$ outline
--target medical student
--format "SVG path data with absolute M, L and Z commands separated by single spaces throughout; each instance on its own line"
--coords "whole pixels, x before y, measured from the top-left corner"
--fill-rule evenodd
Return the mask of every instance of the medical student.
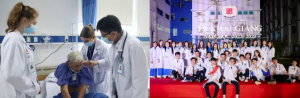
M 42 91 L 41 87 L 38 82 L 37 76 L 34 59 L 33 50 L 29 46 L 23 37 L 24 34 L 32 34 L 36 29 L 37 19 L 39 15 L 37 11 L 33 8 L 29 6 L 25 6 L 22 2 L 18 2 L 14 7 L 10 13 L 7 22 L 8 28 L 4 31 L 7 33 L 4 38 L 1 45 L 1 59 L 0 88 L 1 86 L 0 93 L 0 98 L 33 98 Z
M 199 80 L 201 72 L 199 71 L 203 71 L 203 67 L 202 69 L 201 67 L 196 65 L 196 63 L 197 59 L 194 57 L 192 57 L 191 60 L 191 64 L 186 70 L 185 76 L 186 80 L 182 80 L 182 82 L 188 82 L 186 81 L 194 82 L 196 79 L 199 83 L 200 82 L 200 78 Z
M 189 60 L 188 61 L 188 66 L 190 63 L 190 58 L 192 57 L 191 50 L 189 47 L 189 45 L 188 41 L 185 41 L 184 48 L 185 59 Z
M 219 57 L 220 53 L 219 55 L 220 52 L 218 48 L 218 44 L 216 43 L 214 43 L 213 48 L 213 49 L 212 53 L 214 58 L 219 59 Z
M 197 49 L 197 45 L 195 44 L 193 44 L 191 50 L 191 57 L 195 57 L 195 51 L 199 50 Z
M 172 67 L 172 71 L 173 79 L 174 81 L 178 79 L 179 79 L 183 80 L 184 78 L 184 73 L 183 75 L 184 67 L 184 63 L 183 59 L 180 58 L 180 54 L 181 56 L 180 52 L 176 52 L 175 55 L 176 60 L 175 58 L 172 62 L 173 69 Z
M 262 58 L 266 59 L 269 63 L 269 61 L 267 59 L 267 54 L 268 56 L 267 51 L 268 51 L 267 42 L 268 41 L 264 40 L 263 39 L 262 44 L 260 48 L 260 51 Z
M 144 98 L 148 97 L 148 88 L 149 76 L 147 64 L 149 64 L 146 58 L 146 52 L 142 42 L 134 36 L 131 35 L 125 31 L 122 30 L 121 24 L 118 18 L 113 15 L 108 15 L 99 20 L 97 24 L 97 30 L 101 30 L 102 40 L 108 43 L 112 43 L 109 52 L 109 56 L 103 60 L 99 61 L 99 65 L 103 67 L 111 67 L 112 75 L 112 80 L 111 84 L 112 88 L 112 98 L 118 97 L 139 98 Z M 93 66 L 97 64 L 91 64 L 88 66 Z
M 210 41 L 208 41 L 206 45 L 206 53 L 208 53 L 208 52 L 212 53 L 213 49 L 212 50 L 212 45 Z
M 270 62 L 272 62 L 272 59 L 275 55 L 275 47 L 274 49 L 273 45 L 271 41 L 268 42 L 267 56 L 267 60 Z
M 238 57 L 240 53 L 240 49 L 237 44 L 237 41 L 232 41 L 232 45 L 230 49 L 229 50 L 232 54 L 232 52 L 235 48 L 238 52 Z
M 202 41 L 201 39 L 198 46 L 198 50 L 200 51 L 200 56 L 203 60 L 204 59 L 206 55 L 206 51 L 207 53 L 204 43 L 203 39 Z
M 206 55 L 206 58 L 204 60 L 204 66 L 207 70 L 207 67 L 210 67 L 211 63 L 212 53 L 208 52 Z
M 248 47 L 248 42 L 246 41 L 243 42 L 243 47 L 240 49 L 241 53 L 239 53 L 244 55 L 249 52 L 250 53 L 251 53 L 251 49 L 252 48 Z M 251 55 L 253 55 L 252 53 Z
M 273 76 L 274 81 L 278 81 L 285 82 L 286 80 L 285 81 L 282 77 L 281 79 L 282 75 L 288 75 L 288 73 L 283 65 L 277 62 L 277 58 L 275 57 L 273 57 L 272 60 L 272 65 L 270 65 L 270 70 L 271 76 Z
M 267 64 L 267 60 L 263 58 L 262 57 L 259 51 L 257 50 L 255 50 L 254 53 L 253 58 L 257 58 L 257 61 L 260 65 L 265 66 L 263 65 Z M 268 67 L 269 67 L 269 66 L 268 65 Z
M 153 43 L 153 46 L 150 50 L 150 78 L 155 78 L 157 75 L 157 68 L 156 64 L 159 63 L 160 63 L 161 56 L 159 56 L 160 54 L 160 52 L 157 47 L 157 43 L 155 40 Z
M 221 53 L 220 55 L 220 59 L 219 59 L 217 64 L 221 69 L 221 76 L 222 76 L 219 81 L 221 81 L 219 82 L 223 81 L 224 77 L 224 70 L 227 65 L 228 65 L 228 61 L 226 59 L 225 53 Z
M 228 47 L 227 41 L 226 43 L 225 41 L 223 44 L 223 48 L 222 48 L 220 53 L 224 53 L 224 51 L 229 50 Z
M 179 51 L 178 50 L 176 46 L 176 42 L 172 42 L 173 55 L 174 59 L 175 57 L 175 53 Z
M 224 73 L 225 81 L 223 81 L 222 88 L 223 94 L 223 98 L 226 98 L 226 88 L 228 84 L 233 84 L 235 86 L 236 90 L 236 98 L 239 98 L 239 89 L 240 87 L 238 81 L 236 80 L 238 69 L 235 64 L 236 64 L 236 59 L 234 58 L 230 58 L 230 62 L 228 66 L 226 67 L 225 68 Z
M 232 57 L 236 59 L 237 62 L 239 62 L 239 60 L 238 51 L 234 49 L 232 53 Z
M 249 67 L 249 62 L 246 60 L 245 59 L 244 55 L 242 54 L 239 56 L 240 60 L 237 65 L 239 71 L 238 72 L 238 78 L 240 81 L 244 81 L 245 79 L 245 82 L 248 82 L 248 79 L 250 79 L 249 74 L 250 70 L 249 72 L 250 65 Z
M 252 64 L 250 68 L 251 74 L 251 78 L 250 79 L 254 81 L 256 85 L 257 84 L 258 85 L 262 83 L 259 81 L 265 81 L 265 77 L 266 71 L 265 73 L 265 68 L 262 66 L 257 62 L 257 58 L 253 58 L 252 60 Z
M 172 39 L 169 38 L 167 41 L 167 42 L 172 43 Z
M 220 85 L 219 80 L 221 76 L 221 73 L 220 68 L 217 64 L 216 66 L 216 60 L 215 58 L 211 58 L 211 63 L 209 67 L 207 67 L 207 71 L 206 71 L 205 75 L 208 79 L 208 80 L 204 85 L 204 89 L 205 87 L 206 94 L 208 98 L 211 98 L 209 90 L 209 85 L 215 85 L 215 89 L 214 93 L 213 98 L 216 98 L 218 93 L 219 89 L 221 89 L 221 83 Z
M 199 69 L 200 71 L 200 77 L 199 75 L 200 79 L 199 81 L 203 81 L 205 78 L 205 74 L 206 70 L 203 63 L 203 59 L 198 56 L 200 56 L 200 52 L 198 51 L 199 50 L 195 51 L 196 65 L 200 67 Z M 203 68 L 203 72 L 202 70 Z
M 258 50 L 260 53 L 260 47 L 258 45 L 258 41 L 254 39 L 251 46 L 251 54 L 255 54 L 254 53 L 254 51 Z M 253 56 L 255 55 L 251 55 Z
M 229 51 L 227 50 L 225 51 L 224 51 L 226 58 L 226 60 L 228 63 L 231 56 Z
M 84 44 L 82 47 L 81 52 L 83 55 L 85 62 L 83 63 L 93 63 L 97 62 L 102 59 L 103 59 L 108 56 L 108 44 L 107 44 L 101 40 L 96 37 L 92 24 L 88 24 L 90 25 L 84 27 L 81 32 L 80 37 Z M 95 65 L 95 66 L 89 68 L 90 71 L 89 71 L 93 78 L 94 82 L 88 88 L 90 93 L 103 93 L 110 97 L 111 94 L 110 89 L 111 75 L 109 74 L 110 72 L 109 68 L 103 68 L 99 65 Z
M 292 64 L 289 68 L 288 73 L 289 75 L 289 79 L 286 81 L 289 83 L 293 83 L 300 80 L 300 76 L 299 78 L 300 74 L 300 69 L 297 65 L 297 63 L 294 59 L 292 63 Z
M 172 43 L 168 42 L 165 42 L 165 48 L 164 53 L 165 51 L 164 55 L 165 53 L 164 57 L 164 61 L 163 72 L 163 78 L 166 78 L 167 76 L 170 77 L 172 69 L 172 67 L 171 63 L 174 58 L 173 54 L 173 50 L 171 46 L 170 48 L 170 44 Z
M 55 77 L 59 80 L 57 80 L 57 86 L 58 84 L 61 88 L 61 93 L 60 93 L 52 98 L 83 98 L 88 96 L 88 94 L 86 94 L 86 89 L 89 87 L 87 86 L 91 87 L 92 83 L 94 83 L 92 74 L 91 74 L 89 69 L 88 67 L 83 65 L 84 59 L 84 58 L 81 52 L 77 51 L 73 51 L 68 54 L 68 56 L 67 60 L 65 63 L 61 63 L 56 69 L 54 73 Z M 109 97 L 102 93 L 97 93 L 100 95 L 97 95 L 98 97 L 103 98 L 107 98 Z
M 157 64 L 157 78 L 162 78 L 163 76 L 164 61 L 165 53 L 163 40 L 159 40 L 159 44 L 158 49 L 160 52 L 159 56 L 161 57 L 160 61 L 161 59 L 160 63 Z
M 251 53 L 246 53 L 245 56 L 245 60 L 247 60 L 249 64 L 249 69 L 251 67 L 252 63 L 251 57 Z
M 180 58 L 183 58 L 184 48 L 182 46 L 182 42 L 179 42 L 178 44 L 177 51 L 180 52 Z

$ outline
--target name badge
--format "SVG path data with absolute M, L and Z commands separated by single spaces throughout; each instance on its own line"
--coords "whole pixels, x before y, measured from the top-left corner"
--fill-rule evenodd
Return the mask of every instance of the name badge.
M 123 66 L 120 62 L 118 68 L 118 73 L 121 74 L 122 74 Z
M 36 72 L 35 67 L 33 64 L 29 64 L 28 66 L 30 74 Z

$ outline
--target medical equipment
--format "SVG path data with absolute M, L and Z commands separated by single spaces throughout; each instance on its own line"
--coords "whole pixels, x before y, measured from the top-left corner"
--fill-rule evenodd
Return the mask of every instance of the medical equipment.
M 120 63 L 123 62 L 123 58 L 124 60 L 123 55 L 123 51 L 121 53 L 121 57 L 120 55 L 119 60 Z M 125 44 L 127 37 L 127 31 L 126 34 L 125 39 L 123 43 L 122 50 L 125 50 L 124 49 Z
M 51 37 L 50 37 L 43 33 L 41 39 L 41 41 L 44 47 L 45 51 L 46 52 L 50 52 L 50 49 Z

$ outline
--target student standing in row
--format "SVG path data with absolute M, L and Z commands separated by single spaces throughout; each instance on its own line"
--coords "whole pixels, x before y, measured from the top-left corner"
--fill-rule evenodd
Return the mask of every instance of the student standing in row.
M 164 60 L 164 52 L 165 54 L 164 49 L 164 45 L 162 40 L 159 41 L 159 46 L 157 47 L 157 51 L 158 50 L 160 54 L 158 54 L 160 58 L 161 58 L 159 63 L 157 65 L 157 78 L 162 78 L 163 74 Z
M 208 41 L 206 45 L 206 53 L 210 52 L 211 54 L 212 52 L 212 45 L 210 41 Z
M 267 54 L 268 62 L 272 62 L 272 59 L 275 55 L 275 48 L 273 46 L 271 41 L 269 41 L 268 44 Z
M 211 58 L 211 63 L 209 67 L 207 67 L 207 71 L 206 71 L 205 75 L 208 79 L 208 80 L 204 85 L 204 89 L 205 87 L 206 94 L 208 98 L 211 98 L 209 90 L 209 86 L 211 85 L 215 85 L 215 89 L 214 93 L 213 98 L 216 98 L 218 93 L 219 89 L 221 89 L 221 84 L 219 82 L 220 76 L 221 78 L 221 73 L 220 69 L 218 65 L 216 65 L 216 60 L 215 58 Z
M 245 41 L 243 43 L 243 47 L 240 49 L 241 53 L 239 53 L 244 55 L 249 52 L 250 54 L 251 52 L 251 48 L 249 48 L 248 43 L 249 42 Z
M 163 78 L 166 78 L 167 76 L 170 77 L 171 73 L 172 67 L 171 63 L 174 58 L 173 53 L 173 48 L 170 47 L 170 42 L 165 42 L 165 46 L 164 51 L 165 52 L 164 55 L 164 59 L 163 74 Z
M 157 42 L 155 41 L 154 40 L 152 48 L 150 50 L 150 78 L 155 78 L 157 75 L 157 64 L 162 63 L 160 61 L 161 57 L 159 56 L 160 54 L 160 52 L 157 47 Z
M 197 51 L 197 45 L 195 44 L 192 45 L 191 53 L 191 57 L 195 57 L 195 51 Z
M 260 48 L 260 50 L 262 58 L 266 59 L 268 62 L 269 62 L 267 58 L 268 54 L 267 55 L 268 51 L 267 53 L 268 49 L 268 48 L 266 40 L 264 40 L 263 39 L 262 44 Z
M 237 76 L 238 69 L 235 64 L 236 63 L 236 59 L 234 58 L 230 58 L 230 64 L 225 68 L 224 75 L 226 81 L 224 81 L 222 87 L 223 85 L 223 98 L 226 98 L 226 87 L 228 84 L 232 84 L 235 85 L 236 89 L 236 98 L 239 98 L 239 84 L 237 80 L 235 79 Z
M 178 44 L 177 51 L 180 52 L 180 58 L 183 58 L 184 48 L 182 46 L 182 42 L 179 42 Z
M 207 53 L 204 43 L 202 39 L 199 43 L 198 47 L 200 52 L 200 58 L 204 59 L 206 55 L 206 51 Z
M 175 57 L 175 53 L 178 52 L 179 52 L 177 47 L 176 46 L 176 42 L 172 42 L 173 55 L 173 57 Z
M 219 59 L 219 54 L 220 56 L 219 52 L 220 53 L 218 48 L 218 44 L 216 43 L 214 43 L 213 48 L 213 52 L 212 53 L 214 58 Z
M 225 41 L 223 44 L 223 48 L 222 48 L 220 53 L 224 53 L 224 51 L 229 50 L 228 47 L 227 41 L 226 43 Z

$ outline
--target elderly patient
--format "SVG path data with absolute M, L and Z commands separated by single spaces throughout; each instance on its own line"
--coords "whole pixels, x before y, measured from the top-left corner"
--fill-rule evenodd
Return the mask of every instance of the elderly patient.
M 56 78 L 58 79 L 57 83 L 61 88 L 61 93 L 60 93 L 52 98 L 107 98 L 107 96 L 103 94 L 99 93 L 95 93 L 85 94 L 86 92 L 87 86 L 91 85 L 93 81 L 93 79 L 89 71 L 89 70 L 90 69 L 85 66 L 83 66 L 83 58 L 82 54 L 78 51 L 72 51 L 72 52 L 68 54 L 68 61 L 59 65 L 54 73 Z

